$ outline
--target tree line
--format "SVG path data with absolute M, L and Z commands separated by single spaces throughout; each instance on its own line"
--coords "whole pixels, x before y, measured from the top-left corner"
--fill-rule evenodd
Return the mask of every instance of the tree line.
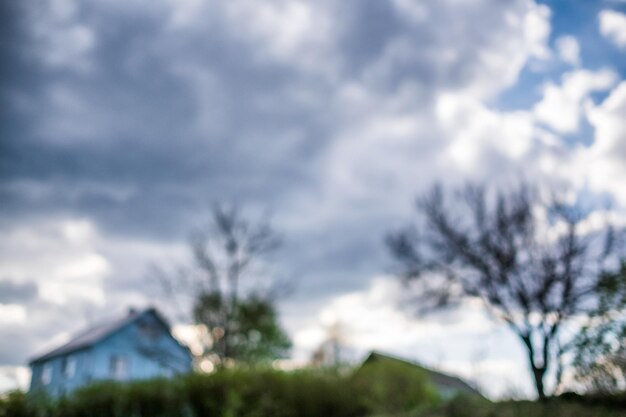
M 626 270 L 622 230 L 607 217 L 601 222 L 591 222 L 598 212 L 568 201 L 554 194 L 546 195 L 535 187 L 522 183 L 507 190 L 472 184 L 457 188 L 447 188 L 437 185 L 416 199 L 414 220 L 405 227 L 387 234 L 385 244 L 396 265 L 394 273 L 413 294 L 412 304 L 418 314 L 458 306 L 466 299 L 478 299 L 495 320 L 505 323 L 524 348 L 529 372 L 539 398 L 543 399 L 564 389 L 566 372 L 574 373 L 576 382 L 594 390 L 613 391 L 626 389 Z M 276 310 L 276 296 L 283 285 L 270 277 L 271 284 L 261 287 L 253 282 L 263 267 L 272 264 L 272 255 L 281 247 L 282 239 L 266 218 L 251 220 L 235 207 L 214 205 L 209 226 L 192 234 L 189 245 L 193 260 L 191 265 L 174 272 L 157 273 L 163 287 L 171 298 L 184 294 L 190 302 L 184 305 L 192 320 L 203 332 L 203 348 L 200 356 L 219 367 L 235 364 L 258 364 L 286 356 L 291 344 L 285 331 L 280 327 Z M 576 337 L 567 337 L 563 329 L 575 322 L 584 322 Z

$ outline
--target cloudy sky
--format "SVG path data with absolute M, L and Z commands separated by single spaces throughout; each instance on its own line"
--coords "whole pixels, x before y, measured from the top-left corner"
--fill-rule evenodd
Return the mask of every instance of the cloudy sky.
M 620 212 L 626 204 L 626 3 L 620 0 L 577 1 L 487 0 L 108 0 L 34 0 L 1 2 L 0 15 L 0 390 L 28 380 L 25 363 L 30 356 L 58 343 L 85 324 L 131 305 L 159 304 L 145 270 L 150 262 L 175 263 L 187 260 L 186 239 L 191 229 L 206 222 L 210 205 L 217 201 L 238 203 L 251 214 L 269 211 L 286 244 L 277 258 L 284 273 L 297 278 L 295 293 L 281 302 L 282 319 L 295 341 L 294 357 L 304 359 L 322 338 L 325 327 L 338 320 L 345 329 L 347 343 L 356 350 L 377 348 L 481 379 L 508 391 L 528 391 L 521 349 L 502 327 L 490 323 L 476 306 L 468 305 L 460 312 L 418 320 L 406 316 L 393 302 L 401 290 L 388 273 L 391 263 L 382 243 L 384 233 L 409 221 L 414 196 L 437 180 L 451 185 L 466 180 L 511 180 L 520 177 L 544 183 L 567 184 L 587 196 L 608 196 Z

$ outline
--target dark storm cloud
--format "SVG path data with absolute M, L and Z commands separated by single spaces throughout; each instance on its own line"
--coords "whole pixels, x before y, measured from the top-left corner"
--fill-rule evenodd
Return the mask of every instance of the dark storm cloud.
M 286 250 L 286 269 L 302 278 L 303 295 L 312 296 L 357 286 L 366 277 L 383 270 L 385 254 L 381 241 L 391 218 L 406 211 L 395 204 L 409 204 L 413 195 L 396 196 L 407 189 L 390 190 L 395 174 L 410 177 L 414 172 L 401 173 L 408 164 L 394 159 L 411 155 L 419 158 L 443 147 L 443 141 L 424 141 L 418 134 L 436 138 L 437 129 L 421 125 L 414 144 L 398 152 L 383 145 L 370 151 L 357 140 L 341 161 L 333 161 L 334 146 L 342 139 L 370 133 L 354 129 L 380 116 L 393 119 L 394 97 L 408 83 L 415 85 L 406 112 L 423 112 L 427 121 L 439 90 L 485 82 L 501 85 L 500 66 L 483 62 L 477 48 L 487 49 L 494 55 L 523 46 L 518 34 L 511 45 L 504 43 L 516 29 L 508 27 L 504 14 L 525 12 L 525 2 L 421 2 L 361 1 L 303 3 L 305 11 L 273 21 L 271 17 L 297 3 L 285 1 L 249 2 L 157 2 L 137 0 L 112 2 L 57 0 L 19 6 L 3 31 L 8 77 L 0 79 L 0 92 L 3 102 L 0 147 L 0 210 L 4 228 L 46 217 L 86 218 L 94 222 L 102 235 L 161 242 L 185 238 L 190 229 L 206 218 L 206 209 L 213 201 L 233 201 L 275 211 L 277 228 L 281 229 L 281 216 L 290 218 Z M 128 288 L 127 281 L 140 278 L 119 273 L 107 279 L 107 287 Z M 288 25 L 304 13 L 310 25 L 304 35 Z M 351 88 L 365 93 L 363 101 L 343 101 L 341 94 Z M 353 177 L 337 186 L 334 170 L 344 168 Z M 369 195 L 352 200 L 353 188 L 372 187 Z M 428 156 L 423 169 L 433 169 Z
M 19 46 L 22 40 L 23 34 L 17 17 L 19 16 L 19 4 L 16 2 L 3 2 L 0 6 L 0 45 L 2 46 L 0 49 L 0 72 L 3 80 L 10 79 L 14 79 L 16 71 L 14 67 L 15 57 L 19 55 Z
M 96 46 L 89 52 L 92 69 L 75 75 L 70 68 L 54 68 L 45 73 L 43 88 L 21 91 L 25 105 L 4 107 L 14 121 L 23 116 L 31 121 L 28 127 L 16 123 L 4 127 L 0 165 L 4 210 L 16 212 L 66 210 L 85 213 L 100 220 L 107 230 L 122 230 L 159 234 L 158 228 L 179 223 L 186 207 L 218 200 L 275 199 L 276 195 L 307 176 L 304 158 L 311 159 L 328 135 L 318 116 L 290 102 L 290 90 L 298 88 L 298 77 L 294 70 L 282 66 L 252 62 L 252 46 L 237 42 L 217 20 L 213 29 L 173 35 L 163 28 L 167 16 L 159 13 L 129 14 L 93 3 L 79 10 L 77 19 L 94 33 Z M 27 187 L 15 186 L 18 181 L 45 184 L 54 192 L 30 195 Z M 12 47 L 25 53 L 37 49 L 36 41 L 14 37 Z M 196 76 L 215 78 L 209 92 L 197 92 Z M 125 199 L 115 198 L 102 189 L 125 188 L 129 190 Z M 20 75 L 24 80 L 43 68 L 36 68 Z M 1 86 L 4 93 L 13 89 L 12 83 Z M 193 127 L 207 118 L 209 122 L 200 128 Z
M 3 95 L 13 101 L 3 111 L 13 122 L 3 127 L 0 162 L 2 200 L 7 203 L 4 210 L 22 215 L 55 210 L 84 213 L 101 221 L 106 230 L 125 230 L 159 235 L 158 227 L 181 223 L 189 214 L 185 208 L 215 200 L 259 200 L 279 205 L 286 192 L 313 185 L 317 158 L 332 138 L 338 122 L 332 110 L 337 78 L 306 73 L 294 61 L 275 59 L 263 52 L 267 42 L 248 38 L 224 16 L 228 14 L 215 4 L 199 10 L 202 18 L 177 28 L 171 25 L 172 7 L 163 4 L 147 7 L 147 3 L 43 2 L 49 9 L 24 6 L 22 19 L 52 39 L 59 37 L 70 45 L 60 45 L 32 33 L 10 38 L 10 51 L 21 54 L 11 61 L 30 64 L 0 87 Z M 443 83 L 451 85 L 469 77 L 448 68 L 475 67 L 470 56 L 458 58 L 464 65 L 442 66 L 437 55 L 442 44 L 450 43 L 450 35 L 471 33 L 467 40 L 483 42 L 484 36 L 454 20 L 454 32 L 425 21 L 412 22 L 390 2 L 348 2 L 339 6 L 326 6 L 336 19 L 337 45 L 324 52 L 329 61 L 337 59 L 339 80 L 363 79 L 368 71 L 374 73 L 374 82 L 391 89 L 409 79 L 433 90 L 435 77 L 444 77 Z M 384 60 L 384 54 L 397 39 L 411 42 L 408 61 Z M 55 190 L 41 202 L 42 194 L 30 195 L 27 187 L 15 186 L 24 182 L 41 184 Z M 453 5 L 429 6 L 425 19 L 450 15 Z M 56 47 L 60 56 L 70 55 L 72 61 L 53 64 L 35 57 L 53 53 Z M 497 11 L 484 16 L 498 33 Z M 110 189 L 128 189 L 124 199 L 110 194 Z M 82 52 L 71 44 L 88 44 L 89 32 L 94 40 Z M 54 11 L 64 5 L 77 7 L 72 11 Z M 312 97 L 303 101 L 296 93 L 303 91 Z M 151 220 L 165 215 L 168 221 Z
M 336 13 L 342 16 L 345 24 L 342 29 L 339 43 L 342 54 L 346 59 L 347 64 L 351 71 L 357 72 L 368 65 L 383 53 L 386 46 L 410 26 L 406 23 L 391 2 L 371 0 L 359 1 L 351 0 L 338 4 Z

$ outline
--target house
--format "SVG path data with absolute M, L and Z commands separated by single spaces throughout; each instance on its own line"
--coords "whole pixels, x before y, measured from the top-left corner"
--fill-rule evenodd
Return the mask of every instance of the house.
M 370 365 L 383 363 L 384 364 L 399 364 L 410 368 L 425 375 L 429 382 L 442 398 L 448 399 L 458 395 L 482 396 L 477 390 L 461 379 L 457 377 L 432 370 L 412 362 L 383 353 L 372 351 L 364 361 L 359 369 L 362 369 Z
M 91 327 L 79 333 L 67 343 L 47 353 L 32 359 L 29 364 L 32 372 L 30 392 L 44 392 L 52 396 L 60 396 L 94 381 L 103 380 L 125 381 L 186 373 L 192 371 L 192 356 L 188 348 L 181 344 L 172 336 L 168 323 L 154 307 L 140 311 L 130 309 L 126 315 Z

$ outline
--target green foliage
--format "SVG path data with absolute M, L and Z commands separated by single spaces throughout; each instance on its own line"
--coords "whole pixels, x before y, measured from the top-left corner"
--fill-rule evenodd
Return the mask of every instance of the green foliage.
M 304 417 L 325 416 L 357 416 L 364 415 L 365 411 L 359 404 L 354 401 L 355 395 L 351 387 L 344 379 L 328 373 L 305 371 L 290 373 L 278 372 L 269 370 L 252 372 L 242 369 L 228 372 L 222 372 L 216 375 L 222 385 L 230 388 L 224 395 L 225 400 L 224 408 L 218 411 L 215 415 L 230 416 L 254 417 L 273 416 L 279 417 L 300 416 Z M 208 415 L 204 409 L 195 408 L 196 415 Z
M 272 303 L 257 296 L 251 296 L 246 300 L 239 302 L 236 314 L 236 337 L 233 344 L 233 349 L 236 353 L 236 357 L 241 361 L 247 363 L 257 363 L 286 356 L 291 346 L 289 338 L 279 325 L 277 315 Z
M 221 322 L 229 324 L 226 332 L 212 335 L 217 342 L 207 350 L 206 354 L 219 353 L 215 351 L 228 347 L 223 356 L 236 360 L 239 364 L 255 365 L 262 364 L 286 356 L 291 346 L 290 340 L 279 324 L 277 315 L 273 303 L 254 294 L 244 299 L 240 299 L 235 302 L 233 311 L 231 311 L 232 306 L 218 293 L 200 295 L 194 306 L 193 313 L 195 322 L 206 324 L 220 322 L 219 316 L 229 316 L 229 320 L 221 320 Z M 214 334 L 216 329 L 213 325 Z
M 380 409 L 379 405 L 365 399 L 372 391 L 366 384 L 356 383 L 351 377 L 332 372 L 313 370 L 287 372 L 258 368 L 236 368 L 232 369 L 222 369 L 212 374 L 191 374 L 168 380 L 158 379 L 121 384 L 113 382 L 100 382 L 78 390 L 68 397 L 57 400 L 29 397 L 21 393 L 13 393 L 0 402 L 0 417 L 191 417 L 198 416 L 233 417 L 352 417 L 367 416 Z M 407 401 L 406 405 L 417 405 L 416 401 Z M 379 401 L 386 401 L 379 393 Z
M 438 402 L 438 397 L 434 389 L 429 385 L 425 372 L 417 367 L 397 361 L 389 360 L 390 361 L 380 360 L 371 363 L 367 363 L 356 371 L 352 377 L 352 381 L 367 409 L 377 413 L 395 413 L 415 409 Z
M 576 369 L 576 378 L 591 391 L 596 392 L 613 393 L 623 391 L 626 387 L 626 263 L 622 263 L 620 270 L 616 273 L 602 275 L 599 282 L 598 297 L 598 305 L 595 311 L 591 314 L 592 319 L 588 325 L 583 328 L 574 342 L 575 354 L 574 364 Z
M 4 398 L 0 397 L 0 417 L 26 417 L 30 416 L 29 411 L 26 405 L 26 397 L 24 393 L 20 391 L 13 391 L 6 394 Z
M 64 409 L 63 416 L 72 417 L 92 416 L 96 417 L 123 416 L 135 417 L 144 416 L 183 416 L 186 404 L 184 392 L 180 383 L 163 379 L 154 379 L 149 381 L 137 382 L 125 384 L 118 384 L 114 382 L 103 382 L 86 387 L 78 391 L 73 395 L 62 400 Z
M 366 375 L 384 377 L 385 371 L 378 373 L 375 367 L 365 373 L 346 376 L 331 372 L 306 371 L 282 372 L 271 370 L 222 370 L 210 375 L 192 374 L 170 380 L 160 379 L 122 384 L 111 382 L 101 382 L 82 389 L 70 396 L 55 401 L 18 392 L 12 392 L 0 397 L 0 417 L 262 417 L 480 417 L 623 417 L 626 404 L 626 397 L 613 395 L 580 396 L 573 394 L 552 399 L 544 403 L 525 401 L 511 401 L 492 403 L 480 397 L 457 397 L 446 403 L 437 405 L 427 396 L 418 402 L 403 396 L 397 397 L 391 389 L 386 389 L 383 381 L 365 381 Z M 414 411 L 398 406 L 392 411 L 391 404 L 383 411 L 379 405 L 404 397 L 406 407 L 413 407 Z M 378 395 L 389 394 L 390 398 L 379 398 L 381 403 L 369 401 L 368 395 Z M 387 375 L 387 382 L 396 384 L 401 380 Z M 405 381 L 413 383 L 418 381 L 405 375 Z

